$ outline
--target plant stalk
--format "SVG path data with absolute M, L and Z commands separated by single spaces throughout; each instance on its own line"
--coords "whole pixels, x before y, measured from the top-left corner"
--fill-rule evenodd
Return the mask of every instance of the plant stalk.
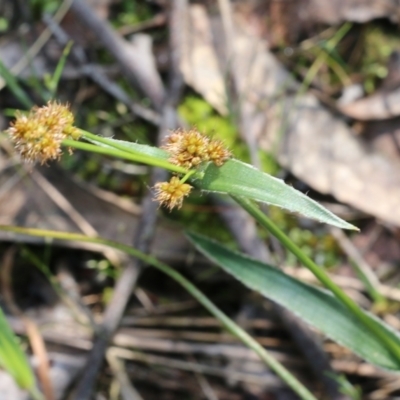
M 114 148 L 102 147 L 100 146 L 70 139 L 65 139 L 62 143 L 66 146 L 94 153 L 102 154 L 128 160 L 137 163 L 141 163 L 161 168 L 177 173 L 181 174 L 185 174 L 189 171 L 182 167 L 172 164 L 165 160 L 147 155 L 140 154 L 132 152 L 127 152 L 125 147 L 124 150 Z
M 45 400 L 45 399 L 43 395 L 36 387 L 36 386 L 31 387 L 33 388 L 28 389 L 29 394 L 32 398 L 34 400 Z

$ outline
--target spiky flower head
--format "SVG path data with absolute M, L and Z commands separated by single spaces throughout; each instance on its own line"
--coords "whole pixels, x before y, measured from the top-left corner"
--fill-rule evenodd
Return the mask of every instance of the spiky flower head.
M 78 129 L 73 126 L 74 121 L 74 117 L 68 106 L 60 104 L 56 102 L 48 102 L 47 106 L 39 107 L 34 107 L 27 115 L 17 111 L 15 120 L 6 132 L 10 137 L 14 144 L 22 159 L 29 162 L 39 161 L 43 164 L 50 160 L 59 158 L 61 154 L 61 144 L 64 139 L 78 139 L 80 135 Z
M 222 166 L 231 156 L 231 152 L 224 146 L 223 142 L 217 139 L 211 139 L 207 147 L 207 152 L 209 160 L 213 162 L 218 166 Z
M 188 196 L 192 188 L 192 186 L 188 184 L 182 183 L 178 177 L 174 176 L 167 182 L 161 182 L 156 184 L 155 187 L 156 192 L 155 199 L 157 201 L 163 206 L 165 206 L 171 210 L 176 207 L 179 209 L 182 205 L 184 197 Z
M 231 155 L 229 151 L 224 146 L 222 142 L 216 139 L 211 139 L 198 131 L 199 130 L 193 128 L 187 131 L 180 129 L 172 132 L 167 138 L 166 143 L 163 147 L 170 155 L 169 161 L 172 163 L 189 169 L 197 166 L 201 163 L 207 161 L 213 161 L 216 165 L 221 166 Z
M 162 147 L 170 153 L 169 161 L 172 163 L 189 169 L 198 165 L 203 161 L 206 154 L 206 148 L 210 140 L 195 129 L 192 129 L 187 131 L 183 130 L 178 130 L 173 132 L 168 136 L 166 144 Z

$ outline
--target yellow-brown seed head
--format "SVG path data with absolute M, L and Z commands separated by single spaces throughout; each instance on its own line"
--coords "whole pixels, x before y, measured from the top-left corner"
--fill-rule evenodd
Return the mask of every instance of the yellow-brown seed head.
M 208 155 L 210 161 L 214 162 L 217 166 L 222 166 L 231 156 L 231 152 L 227 149 L 225 147 L 222 141 L 221 141 L 217 139 L 212 139 L 214 140 L 211 140 L 207 147 L 207 151 Z
M 49 102 L 46 106 L 33 108 L 28 114 L 24 114 L 17 112 L 15 120 L 6 132 L 14 143 L 23 160 L 30 162 L 40 161 L 43 164 L 50 160 L 59 158 L 61 154 L 61 144 L 63 140 L 68 138 L 79 139 L 79 130 L 73 126 L 74 121 L 74 117 L 68 107 L 54 102 Z
M 192 188 L 191 185 L 180 182 L 179 177 L 173 176 L 169 182 L 161 182 L 156 184 L 155 187 L 156 193 L 155 200 L 159 202 L 161 206 L 165 206 L 171 210 L 175 207 L 180 208 L 182 207 L 184 197 L 188 196 Z
M 165 144 L 161 147 L 164 149 L 168 152 L 173 153 L 179 150 L 180 142 L 183 136 L 184 131 L 180 129 L 177 130 L 172 132 L 170 132 L 172 133 L 166 137 Z
M 166 143 L 163 147 L 170 155 L 169 161 L 172 163 L 189 169 L 196 166 L 205 161 L 213 161 L 216 165 L 221 166 L 230 156 L 230 152 L 226 149 L 224 147 L 221 141 L 217 140 L 212 140 L 195 129 L 190 129 L 189 131 L 179 130 L 174 131 L 167 139 Z

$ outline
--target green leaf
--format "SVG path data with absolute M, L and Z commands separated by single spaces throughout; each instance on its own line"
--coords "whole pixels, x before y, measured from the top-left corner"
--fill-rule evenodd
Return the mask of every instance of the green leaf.
M 19 101 L 27 108 L 31 108 L 34 104 L 29 97 L 26 92 L 22 87 L 14 76 L 0 60 L 0 76 L 3 78 L 10 90 Z
M 193 183 L 200 189 L 205 191 L 216 192 L 244 197 L 283 208 L 293 212 L 299 213 L 306 217 L 341 228 L 346 229 L 358 230 L 359 229 L 338 217 L 328 210 L 302 193 L 287 185 L 283 181 L 261 171 L 247 164 L 235 159 L 231 159 L 219 167 L 212 163 L 207 163 L 199 168 L 204 174 L 204 178 L 194 180 Z M 150 146 L 108 138 L 101 138 L 99 142 L 94 135 L 86 139 L 96 144 L 107 147 L 115 145 L 118 149 L 145 155 L 164 160 L 168 160 L 168 153 L 162 149 Z M 106 140 L 109 144 L 105 143 Z
M 65 47 L 54 72 L 47 83 L 47 87 L 51 94 L 51 97 L 54 97 L 56 93 L 62 74 L 63 70 L 64 70 L 67 59 L 73 45 L 73 41 L 69 41 Z
M 21 388 L 29 390 L 33 388 L 34 384 L 34 377 L 25 355 L 22 351 L 18 343 L 14 334 L 9 326 L 7 321 L 1 309 L 0 310 L 0 367 L 4 368 L 16 381 Z
M 359 322 L 354 317 L 335 297 L 325 290 L 306 284 L 285 274 L 278 269 L 250 258 L 242 254 L 231 250 L 214 241 L 197 234 L 189 233 L 188 237 L 203 254 L 248 287 L 260 293 L 264 296 L 290 310 L 299 317 L 322 332 L 327 336 L 338 343 L 350 349 L 355 353 L 369 362 L 386 369 L 400 370 L 400 364 L 383 343 L 382 343 Z M 369 313 L 363 311 L 368 318 L 396 342 L 400 345 L 400 337 L 387 325 Z
M 359 229 L 338 217 L 322 206 L 302 193 L 288 185 L 283 181 L 265 173 L 247 164 L 235 159 L 230 159 L 223 166 L 218 167 L 211 163 L 204 168 L 204 178 L 201 180 L 196 180 L 196 186 L 201 189 L 212 192 L 227 193 L 252 199 L 256 201 L 274 205 L 316 220 L 335 226 L 346 229 L 358 230 Z

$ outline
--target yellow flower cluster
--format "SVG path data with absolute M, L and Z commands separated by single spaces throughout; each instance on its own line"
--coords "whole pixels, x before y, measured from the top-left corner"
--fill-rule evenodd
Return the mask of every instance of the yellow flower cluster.
M 187 131 L 183 130 L 177 130 L 171 133 L 168 137 L 166 143 L 163 147 L 170 155 L 169 161 L 172 163 L 189 169 L 197 166 L 201 163 L 207 161 L 213 161 L 217 166 L 221 166 L 232 154 L 226 149 L 221 141 L 217 139 L 212 139 L 204 135 L 195 129 L 191 129 Z
M 22 159 L 29 162 L 39 161 L 43 164 L 49 160 L 58 159 L 61 154 L 61 144 L 66 139 L 80 139 L 80 130 L 74 126 L 74 117 L 68 106 L 53 102 L 49 102 L 46 106 L 33 108 L 28 114 L 17 112 L 15 120 L 7 131 Z M 202 163 L 210 161 L 220 167 L 231 156 L 230 152 L 226 149 L 221 141 L 207 137 L 195 129 L 188 130 L 176 130 L 168 137 L 164 147 L 170 155 L 169 161 L 174 164 L 189 169 L 196 167 Z M 184 182 L 193 171 L 188 171 L 188 175 L 181 179 L 174 175 L 169 182 L 160 182 L 155 185 L 155 200 L 171 210 L 175 207 L 181 208 L 184 198 L 190 194 L 192 186 Z
M 175 207 L 181 208 L 183 201 L 184 197 L 188 196 L 192 188 L 192 186 L 188 184 L 182 183 L 178 177 L 173 176 L 169 182 L 160 182 L 155 185 L 156 195 L 155 200 L 159 202 L 160 204 L 165 206 L 171 210 Z
M 74 121 L 74 117 L 68 106 L 60 104 L 56 102 L 49 102 L 46 106 L 33 108 L 28 114 L 17 112 L 15 121 L 11 125 L 7 132 L 13 142 L 22 159 L 29 162 L 39 161 L 43 164 L 50 160 L 59 158 L 61 154 L 61 144 L 63 140 L 69 138 L 78 139 L 80 135 L 78 129 L 73 126 Z
M 189 169 L 197 166 L 203 162 L 211 161 L 220 167 L 231 155 L 220 140 L 210 138 L 202 134 L 194 128 L 187 131 L 180 129 L 171 133 L 167 138 L 166 143 L 163 147 L 170 155 L 169 161 L 174 164 Z M 155 184 L 156 193 L 155 200 L 171 210 L 175 207 L 181 208 L 184 197 L 188 196 L 193 186 L 181 182 L 179 178 L 175 176 L 168 182 L 163 182 Z

